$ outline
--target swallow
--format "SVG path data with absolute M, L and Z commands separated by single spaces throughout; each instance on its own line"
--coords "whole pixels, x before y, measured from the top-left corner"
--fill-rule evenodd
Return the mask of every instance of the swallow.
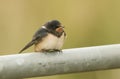
M 59 53 L 62 49 L 63 44 L 66 36 L 66 34 L 64 30 L 64 28 L 61 23 L 57 20 L 53 20 L 46 22 L 42 27 L 37 30 L 33 36 L 32 40 L 26 45 L 25 46 L 22 50 L 21 49 L 19 53 L 21 53 L 25 50 L 33 45 L 34 45 L 34 51 L 37 52 L 44 52 L 55 51 L 59 51 Z

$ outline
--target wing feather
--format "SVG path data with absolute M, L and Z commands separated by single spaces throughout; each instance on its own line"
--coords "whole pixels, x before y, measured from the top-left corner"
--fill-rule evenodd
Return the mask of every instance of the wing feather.
M 38 43 L 39 42 L 45 37 L 47 36 L 48 31 L 46 29 L 42 28 L 38 30 L 34 35 L 32 40 L 26 45 L 25 46 L 23 49 L 21 49 L 19 53 L 21 53 L 25 50 L 33 45 Z

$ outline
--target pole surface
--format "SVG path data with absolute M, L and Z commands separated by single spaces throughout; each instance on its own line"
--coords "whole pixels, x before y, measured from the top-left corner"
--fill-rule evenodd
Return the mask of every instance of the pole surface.
M 88 47 L 82 48 L 66 49 L 61 53 L 57 52 L 53 53 L 32 53 L 20 54 L 10 55 L 0 56 L 0 79 L 18 79 L 25 78 L 36 77 L 45 76 L 62 74 L 71 73 L 84 72 L 91 71 L 102 70 L 109 69 L 120 68 L 120 44 L 117 44 L 113 45 L 106 45 L 102 46 Z

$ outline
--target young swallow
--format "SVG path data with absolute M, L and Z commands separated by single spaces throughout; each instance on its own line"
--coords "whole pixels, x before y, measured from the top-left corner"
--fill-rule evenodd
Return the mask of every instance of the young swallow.
M 57 51 L 61 51 L 62 49 L 63 44 L 65 39 L 66 34 L 64 30 L 64 28 L 58 20 L 52 20 L 46 23 L 39 29 L 38 28 L 38 32 L 37 30 L 36 32 L 33 36 L 32 40 L 21 50 L 20 51 L 19 53 L 23 52 L 25 50 L 30 47 L 30 46 L 35 45 L 34 50 L 36 52 L 42 52 Z

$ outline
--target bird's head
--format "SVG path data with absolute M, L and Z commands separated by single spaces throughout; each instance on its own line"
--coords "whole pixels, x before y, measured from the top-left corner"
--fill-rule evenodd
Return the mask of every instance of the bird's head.
M 52 20 L 50 21 L 49 21 L 43 25 L 48 29 L 48 30 L 53 31 L 60 33 L 64 31 L 63 28 L 64 28 L 58 20 Z

